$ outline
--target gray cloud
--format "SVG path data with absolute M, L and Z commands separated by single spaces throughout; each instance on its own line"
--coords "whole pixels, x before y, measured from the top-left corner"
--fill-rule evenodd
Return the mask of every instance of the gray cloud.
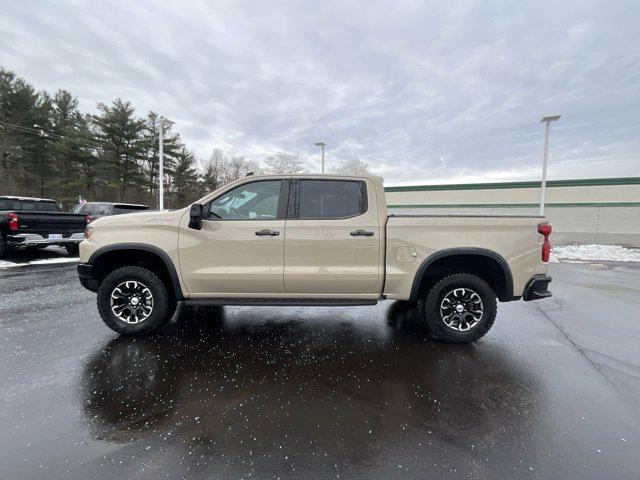
M 539 177 L 543 127 L 536 122 L 546 114 L 563 113 L 562 121 L 552 127 L 550 178 L 640 175 L 640 34 L 637 27 L 640 10 L 638 1 L 546 2 L 314 2 L 52 2 L 2 0 L 0 64 L 48 91 L 66 87 L 79 97 L 83 111 L 94 111 L 96 101 L 107 102 L 118 96 L 132 101 L 141 114 L 152 109 L 173 119 L 190 147 L 204 157 L 215 145 L 260 161 L 274 148 L 300 153 L 311 169 L 319 169 L 319 156 L 314 141 L 327 142 L 329 166 L 355 157 L 365 160 L 390 183 L 532 179 Z

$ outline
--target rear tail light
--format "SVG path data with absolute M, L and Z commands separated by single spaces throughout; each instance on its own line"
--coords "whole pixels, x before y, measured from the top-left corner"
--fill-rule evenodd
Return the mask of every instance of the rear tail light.
M 544 235 L 544 241 L 542 247 L 541 258 L 543 262 L 548 262 L 550 258 L 550 242 L 549 238 L 551 234 L 552 230 L 551 224 L 538 224 L 538 233 Z
M 87 224 L 91 222 L 92 220 L 91 216 L 88 213 L 86 216 L 86 220 Z
M 9 223 L 7 228 L 11 231 L 17 231 L 19 228 L 19 221 L 18 214 L 13 212 L 12 212 L 8 214 Z

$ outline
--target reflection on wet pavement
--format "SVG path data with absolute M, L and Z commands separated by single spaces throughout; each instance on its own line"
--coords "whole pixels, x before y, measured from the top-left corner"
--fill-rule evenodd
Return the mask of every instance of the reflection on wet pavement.
M 247 468 L 236 471 L 242 475 L 275 463 L 291 469 L 303 467 L 329 475 L 337 464 L 375 462 L 380 450 L 422 432 L 414 441 L 418 451 L 436 445 L 449 445 L 452 451 L 491 448 L 498 442 L 504 449 L 526 436 L 540 406 L 534 378 L 496 350 L 481 350 L 473 346 L 441 345 L 427 339 L 416 326 L 415 310 L 398 301 L 388 311 L 388 330 L 371 323 L 363 331 L 351 322 L 323 318 L 285 321 L 265 319 L 257 310 L 243 310 L 240 317 L 226 319 L 223 308 L 182 308 L 175 323 L 163 336 L 145 339 L 117 338 L 110 341 L 89 360 L 82 379 L 84 414 L 93 434 L 100 439 L 124 443 L 142 439 L 154 439 L 158 444 L 180 438 L 192 468 L 205 467 L 211 462 L 237 467 L 244 464 Z M 507 417 L 509 434 L 504 436 Z M 440 459 L 445 469 L 449 460 Z

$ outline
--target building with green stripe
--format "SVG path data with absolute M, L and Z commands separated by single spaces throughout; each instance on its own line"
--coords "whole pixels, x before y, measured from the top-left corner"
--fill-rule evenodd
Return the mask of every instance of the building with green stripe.
M 547 182 L 546 205 L 545 213 L 554 227 L 553 239 L 556 244 L 583 243 L 613 244 L 640 247 L 640 177 L 552 180 Z M 540 181 L 435 185 L 397 186 L 385 187 L 389 213 L 408 213 L 437 214 L 450 213 L 473 214 L 537 214 L 539 206 Z

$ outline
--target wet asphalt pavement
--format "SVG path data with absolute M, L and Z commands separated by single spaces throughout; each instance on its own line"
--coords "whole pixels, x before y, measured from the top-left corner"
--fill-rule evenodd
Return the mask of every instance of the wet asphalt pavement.
M 342 308 L 180 308 L 175 318 L 156 336 L 142 339 L 120 338 L 101 323 L 95 308 L 95 295 L 79 287 L 74 265 L 27 266 L 0 270 L 0 470 L 6 479 L 307 478 L 417 478 L 462 479 L 532 478 L 571 479 L 640 478 L 640 265 L 552 264 L 554 298 L 540 302 L 500 304 L 497 322 L 486 337 L 474 345 L 456 346 L 430 341 L 416 326 L 415 311 L 407 303 L 386 301 L 372 307 Z

